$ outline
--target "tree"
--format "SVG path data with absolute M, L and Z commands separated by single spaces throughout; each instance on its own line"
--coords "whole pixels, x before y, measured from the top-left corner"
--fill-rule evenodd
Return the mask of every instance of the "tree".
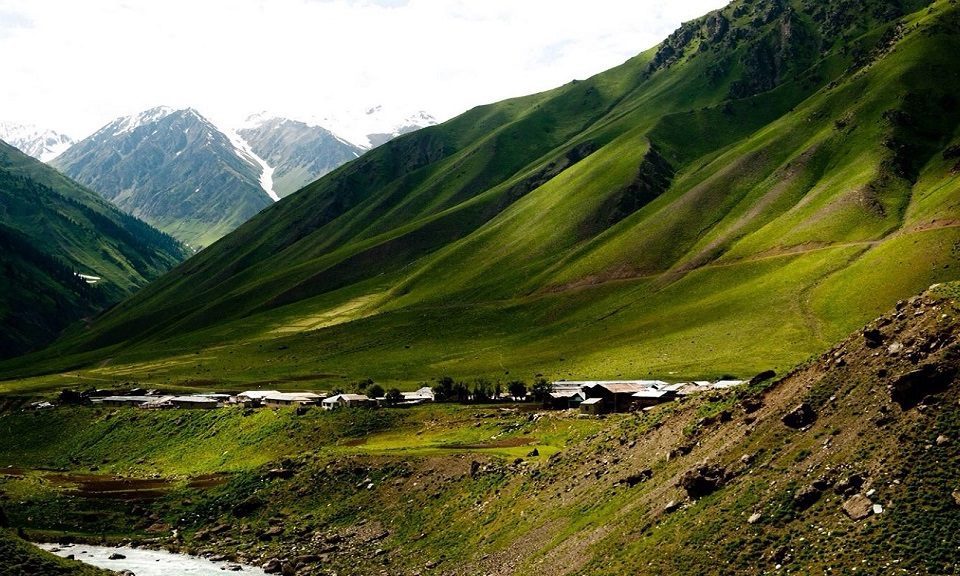
M 532 389 L 532 393 L 536 401 L 543 402 L 547 399 L 550 393 L 553 392 L 553 384 L 543 377 L 539 375 L 535 380 Z
M 392 388 L 386 393 L 385 398 L 387 405 L 393 406 L 398 404 L 404 400 L 403 394 L 396 388 Z
M 515 380 L 507 383 L 507 390 L 510 395 L 515 399 L 521 398 L 519 399 L 525 398 L 527 391 L 526 385 L 523 381 Z
M 366 379 L 359 381 L 355 383 L 355 387 L 359 392 L 363 392 L 367 387 L 373 385 L 374 381 L 370 378 L 366 378 Z
M 372 398 L 376 398 L 383 397 L 385 394 L 384 388 L 378 384 L 373 384 L 368 386 L 366 392 L 368 397 Z
M 454 382 L 453 378 L 449 376 L 444 376 L 439 379 L 437 384 L 433 388 L 435 402 L 449 402 L 455 399 L 453 388 Z
M 476 379 L 474 383 L 473 396 L 473 400 L 478 403 L 483 402 L 488 402 L 492 397 L 493 391 L 493 387 L 490 381 L 482 377 Z
M 457 401 L 461 403 L 465 403 L 469 400 L 470 396 L 470 390 L 466 383 L 461 381 L 457 381 L 453 386 L 453 394 Z

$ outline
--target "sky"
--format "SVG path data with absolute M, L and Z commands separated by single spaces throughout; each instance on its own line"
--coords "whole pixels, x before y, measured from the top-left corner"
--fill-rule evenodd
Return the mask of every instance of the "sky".
M 723 0 L 35 0 L 0 0 L 0 54 L 4 54 L 4 71 L 0 91 L 0 119 L 51 128 L 80 139 L 119 116 L 131 114 L 159 105 L 194 108 L 217 121 L 236 125 L 249 114 L 262 111 L 298 119 L 316 118 L 379 105 L 403 113 L 424 110 L 443 120 L 481 104 L 549 89 L 606 70 L 653 46 L 683 23 L 724 5 Z

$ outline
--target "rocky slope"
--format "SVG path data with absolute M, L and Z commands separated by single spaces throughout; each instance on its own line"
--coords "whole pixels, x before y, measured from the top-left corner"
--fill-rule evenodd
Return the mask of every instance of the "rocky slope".
M 118 118 L 92 135 L 73 146 L 51 163 L 56 168 L 99 193 L 125 211 L 140 218 L 198 249 L 208 245 L 274 202 L 261 184 L 262 166 L 219 128 L 192 109 L 175 110 L 167 107 L 158 107 L 133 116 Z

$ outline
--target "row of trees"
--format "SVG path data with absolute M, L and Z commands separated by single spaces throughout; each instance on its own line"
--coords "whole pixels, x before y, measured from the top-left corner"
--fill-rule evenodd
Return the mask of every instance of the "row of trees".
M 514 380 L 503 383 L 499 381 L 493 382 L 485 378 L 475 378 L 472 383 L 445 376 L 441 377 L 432 388 L 435 402 L 483 403 L 506 400 L 544 402 L 553 390 L 553 384 L 541 375 L 537 375 L 530 387 L 524 380 Z M 394 405 L 403 401 L 403 394 L 396 388 L 386 390 L 370 378 L 353 383 L 352 389 L 357 393 L 366 395 L 371 398 L 383 397 L 388 405 Z M 335 394 L 346 393 L 343 388 L 336 388 L 330 393 Z
M 480 403 L 503 400 L 505 394 L 513 400 L 518 401 L 534 400 L 540 402 L 544 401 L 553 389 L 552 383 L 541 376 L 537 376 L 529 390 L 526 383 L 522 380 L 512 380 L 504 384 L 499 381 L 494 383 L 485 378 L 476 378 L 472 384 L 462 381 L 455 381 L 451 376 L 444 376 L 439 379 L 436 385 L 432 388 L 435 401 L 440 402 Z

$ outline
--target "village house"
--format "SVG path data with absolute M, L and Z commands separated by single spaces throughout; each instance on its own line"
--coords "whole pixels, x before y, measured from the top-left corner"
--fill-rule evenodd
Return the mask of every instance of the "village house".
M 263 404 L 263 399 L 267 396 L 280 394 L 280 392 L 276 390 L 252 390 L 250 391 L 246 391 L 236 395 L 235 400 L 236 403 L 249 406 L 259 406 Z
M 325 397 L 316 393 L 306 392 L 295 392 L 289 393 L 273 392 L 262 397 L 262 403 L 269 407 L 299 406 L 316 405 L 320 403 Z
M 341 408 L 364 407 L 373 406 L 376 402 L 365 395 L 357 394 L 338 394 L 322 401 L 322 408 L 325 410 L 333 410 Z
M 417 404 L 427 402 L 431 402 L 435 399 L 433 390 L 429 387 L 424 387 L 412 392 L 401 392 L 404 399 L 403 403 Z
M 553 390 L 549 393 L 545 403 L 549 408 L 558 409 L 564 409 L 575 408 L 581 405 L 582 402 L 587 399 L 585 392 L 584 393 L 580 386 L 555 385 Z
M 212 398 L 204 396 L 176 396 L 169 400 L 170 404 L 175 408 L 186 409 L 213 409 L 217 408 L 221 405 L 216 398 Z
M 639 380 L 635 381 L 601 381 L 584 383 L 583 390 L 587 398 L 603 398 L 602 410 L 606 412 L 627 412 L 634 408 L 640 399 L 634 396 L 637 393 L 669 385 L 665 382 L 656 380 Z
M 633 406 L 637 408 L 645 408 L 674 400 L 676 396 L 676 392 L 671 390 L 654 388 L 649 389 L 641 390 L 632 395 L 633 401 Z
M 141 396 L 112 396 L 104 397 L 100 403 L 105 406 L 116 407 L 137 407 L 145 403 L 153 401 L 157 399 L 157 396 Z
M 602 398 L 588 398 L 581 402 L 579 406 L 581 413 L 592 415 L 599 415 L 603 413 L 604 404 Z

